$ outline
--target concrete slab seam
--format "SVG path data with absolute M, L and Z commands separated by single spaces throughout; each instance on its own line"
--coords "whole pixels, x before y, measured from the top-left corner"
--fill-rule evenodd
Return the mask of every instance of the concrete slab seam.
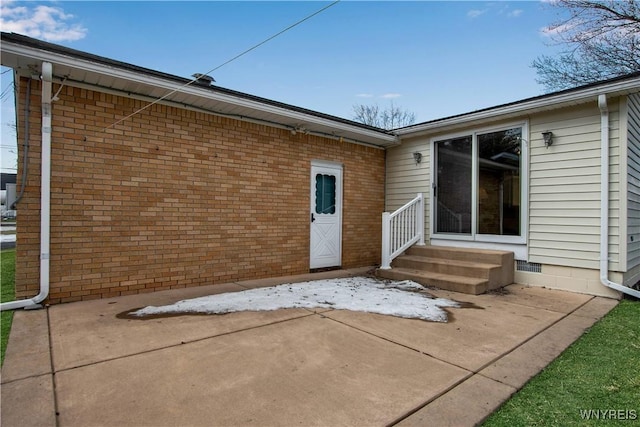
M 237 281 L 236 282 L 232 282 L 230 283 L 239 286 L 243 288 L 243 290 L 247 290 L 251 289 L 250 287 L 242 284 L 244 282 Z M 242 292 L 242 290 L 240 290 L 237 292 Z
M 539 307 L 522 303 L 517 301 L 506 301 L 505 303 L 514 305 L 515 306 L 538 309 L 553 313 L 565 314 L 569 314 L 559 310 L 559 309 L 553 310 L 555 309 Z M 585 295 L 590 298 L 569 313 L 577 310 L 588 303 L 596 298 L 597 296 Z M 546 287 L 541 289 L 547 289 Z
M 407 419 L 426 408 L 430 405 L 436 403 L 438 399 L 444 398 L 448 394 L 456 391 L 457 388 L 462 386 L 466 381 L 470 381 L 475 377 L 480 376 L 493 382 L 501 384 L 500 382 L 490 378 L 485 377 L 480 374 L 471 374 L 452 387 L 427 402 L 419 408 L 401 419 L 396 420 L 393 424 L 389 424 L 389 426 L 395 425 L 402 422 Z M 498 409 L 514 394 L 519 390 L 513 386 L 507 385 L 507 386 L 511 391 L 507 397 L 500 399 L 500 401 L 492 407 L 489 413 L 476 421 L 473 425 L 478 426 L 482 424 L 490 415 Z
M 44 309 L 46 309 L 47 326 L 48 332 L 49 349 L 50 363 L 51 373 L 52 389 L 53 397 L 54 413 L 55 425 L 59 427 L 59 422 L 58 418 L 59 414 L 59 408 L 57 392 L 56 371 L 54 370 L 53 349 L 53 345 L 50 314 L 49 305 Z
M 531 336 L 514 347 L 478 368 L 474 373 L 482 376 L 486 378 L 500 383 L 508 386 L 512 385 L 503 382 L 494 378 L 491 378 L 481 374 L 481 371 L 493 364 L 506 357 L 535 338 L 545 333 L 552 327 L 556 325 L 570 316 L 575 312 L 592 300 L 594 298 L 590 298 L 590 299 L 581 304 L 577 307 L 569 312 L 563 315 L 558 319 L 547 326 L 535 334 Z M 593 324 L 598 320 L 594 320 Z M 578 337 L 576 340 L 580 338 Z
M 477 375 L 470 371 L 466 370 L 468 373 L 458 381 L 453 384 L 449 387 L 433 396 L 421 404 L 412 409 L 408 411 L 404 414 L 400 416 L 387 425 L 389 427 L 393 426 L 397 424 L 410 417 L 424 408 L 428 405 L 441 397 L 445 395 L 475 375 Z
M 47 375 L 53 375 L 54 372 L 53 367 L 52 355 L 51 340 L 51 332 L 49 319 L 48 312 L 48 308 L 43 308 L 47 314 L 46 318 L 47 324 L 46 326 L 47 330 L 47 334 L 49 350 L 49 369 L 47 373 L 40 373 L 28 375 L 20 377 L 5 381 L 4 379 L 0 381 L 1 384 L 9 384 L 13 383 L 27 379 L 41 377 Z
M 461 369 L 468 372 L 473 373 L 477 373 L 469 369 L 446 360 L 440 358 L 434 355 L 427 353 L 423 351 L 398 342 L 392 340 L 388 338 L 377 335 L 369 331 L 361 329 L 357 327 L 336 319 L 329 317 L 323 315 L 323 313 L 318 313 L 318 315 L 358 331 L 366 334 L 405 348 L 416 352 L 447 364 Z
M 188 344 L 191 344 L 221 337 L 233 334 L 252 330 L 283 323 L 310 317 L 316 315 L 316 313 L 310 313 L 291 318 L 276 321 L 254 326 L 222 333 L 210 336 L 181 342 L 177 344 L 168 345 L 152 349 L 141 351 L 135 353 L 118 356 L 88 363 L 80 364 L 75 366 L 53 370 L 54 377 L 56 373 L 69 371 L 80 368 L 96 365 L 130 357 L 151 353 Z
M 606 310 L 606 312 L 597 315 L 595 318 L 593 314 L 590 315 L 578 313 L 579 309 L 585 307 L 583 306 L 575 310 L 576 311 L 575 315 L 579 317 L 594 319 L 597 321 L 601 319 L 620 303 L 620 300 L 617 300 L 610 298 L 598 296 L 595 296 L 587 302 L 598 302 L 604 300 L 611 301 L 615 301 L 615 305 Z
M 512 353 L 517 349 L 524 345 L 534 338 L 546 332 L 550 328 L 568 317 L 592 300 L 591 298 L 564 315 L 557 320 L 508 351 L 502 354 L 478 369 L 477 371 L 469 371 L 470 373 L 454 384 L 451 387 L 428 400 L 422 404 L 393 421 L 389 426 L 396 425 L 424 408 L 428 405 L 451 391 L 475 375 L 481 376 L 486 379 L 506 386 L 514 390 L 512 395 L 522 388 L 516 388 L 511 385 L 494 378 L 491 378 L 482 374 L 481 371 L 487 367 Z M 493 409 L 498 409 L 508 398 L 501 402 Z M 478 424 L 482 423 L 489 416 L 485 416 L 482 420 L 479 420 Z M 433 357 L 423 352 L 419 351 L 421 353 Z M 404 347 L 402 344 L 394 343 Z M 443 361 L 443 362 L 451 364 L 450 362 Z M 467 371 L 469 369 L 461 368 Z M 388 341 L 395 343 L 390 340 L 386 339 Z
M 471 371 L 464 367 L 455 364 L 432 355 L 425 352 L 377 335 L 368 331 L 363 330 L 354 326 L 333 318 L 325 316 L 321 313 L 318 313 L 319 316 L 360 332 L 377 338 L 390 343 L 432 358 L 439 361 L 461 369 L 468 373 L 461 378 L 461 379 L 437 394 L 428 399 L 414 408 L 408 411 L 391 422 L 386 426 L 392 426 L 397 424 L 419 411 L 429 404 L 452 390 L 478 373 Z

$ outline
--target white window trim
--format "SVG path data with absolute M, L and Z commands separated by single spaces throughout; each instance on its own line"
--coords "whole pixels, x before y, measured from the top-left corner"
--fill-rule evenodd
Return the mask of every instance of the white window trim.
M 528 236 L 529 214 L 529 146 L 530 137 L 528 120 L 513 122 L 492 126 L 473 128 L 465 132 L 459 132 L 439 135 L 429 139 L 430 149 L 430 175 L 431 185 L 429 197 L 430 215 L 430 234 L 431 240 L 447 240 L 456 241 L 515 244 L 526 245 Z M 520 173 L 521 181 L 521 201 L 520 220 L 521 232 L 520 236 L 505 236 L 481 234 L 477 233 L 477 210 L 478 163 L 477 158 L 478 154 L 477 135 L 481 134 L 514 128 L 518 127 L 522 128 Z M 472 141 L 472 213 L 472 230 L 471 234 L 465 235 L 446 233 L 437 233 L 435 225 L 434 196 L 433 192 L 436 179 L 436 157 L 435 142 L 444 140 L 458 138 L 471 135 Z

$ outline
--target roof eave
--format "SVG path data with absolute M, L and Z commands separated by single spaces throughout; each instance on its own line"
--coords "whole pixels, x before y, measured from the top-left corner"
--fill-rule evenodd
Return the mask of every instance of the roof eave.
M 592 102 L 596 105 L 599 95 L 617 96 L 634 92 L 640 91 L 640 75 L 628 79 L 605 83 L 571 91 L 567 91 L 517 102 L 509 104 L 427 122 L 395 130 L 394 133 L 401 138 L 408 138 L 446 130 L 466 125 L 498 119 L 505 119 L 528 114 L 556 109 L 568 106 Z
M 224 104 L 232 105 L 252 111 L 269 114 L 280 118 L 284 121 L 304 124 L 308 127 L 318 126 L 320 133 L 338 138 L 342 137 L 348 141 L 359 142 L 383 148 L 398 144 L 398 139 L 395 135 L 385 131 L 372 128 L 362 127 L 344 120 L 333 120 L 320 113 L 316 115 L 311 112 L 296 111 L 292 105 L 290 109 L 286 108 L 286 104 L 270 105 L 253 99 L 249 96 L 244 97 L 193 85 L 186 86 L 174 80 L 110 65 L 40 48 L 28 46 L 10 41 L 3 41 L 1 48 L 3 55 L 3 64 L 6 56 L 17 55 L 39 61 L 51 62 L 55 66 L 64 66 L 84 72 L 114 77 L 128 81 L 165 90 L 169 92 L 174 91 L 196 98 L 203 98 Z

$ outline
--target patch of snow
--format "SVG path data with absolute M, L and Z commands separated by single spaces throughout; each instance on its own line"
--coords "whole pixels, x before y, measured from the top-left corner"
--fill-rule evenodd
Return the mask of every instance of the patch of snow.
M 441 298 L 434 298 L 422 291 L 427 290 L 421 285 L 412 281 L 392 282 L 383 282 L 372 278 L 362 277 L 354 277 L 341 279 L 320 280 L 226 293 L 180 301 L 173 304 L 162 306 L 149 306 L 130 313 L 134 316 L 189 313 L 221 314 L 243 311 L 269 311 L 288 308 L 326 308 L 375 313 L 406 318 L 414 318 L 438 322 L 447 322 L 447 314 L 443 307 L 461 307 L 458 302 Z

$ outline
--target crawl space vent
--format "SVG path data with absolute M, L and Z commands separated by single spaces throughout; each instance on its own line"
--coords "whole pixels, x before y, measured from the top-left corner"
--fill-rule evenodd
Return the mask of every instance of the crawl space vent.
M 541 273 L 541 264 L 539 263 L 532 263 L 525 261 L 520 260 L 516 260 L 516 270 L 519 271 L 530 272 Z

